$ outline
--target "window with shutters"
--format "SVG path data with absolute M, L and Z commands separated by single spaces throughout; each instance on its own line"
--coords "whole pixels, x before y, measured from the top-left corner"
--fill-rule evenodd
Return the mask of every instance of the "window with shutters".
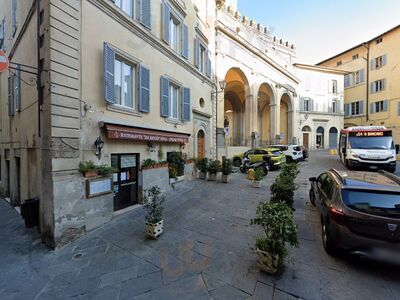
M 371 104 L 372 108 L 371 106 L 372 110 L 371 113 L 377 113 L 387 111 L 387 104 L 386 100 L 381 100 L 383 101 L 378 101 Z
M 339 113 L 340 109 L 339 111 L 339 101 L 337 100 L 333 100 L 331 104 L 331 112 L 334 113 Z
M 386 63 L 386 55 L 384 55 L 379 57 L 378 57 L 373 60 L 374 68 L 375 69 L 379 69 L 385 65 Z
M 378 38 L 377 40 L 376 38 L 376 44 L 378 44 L 382 43 L 382 38 Z
M 309 112 L 313 110 L 312 99 L 308 98 L 303 98 L 303 111 L 307 111 Z
M 371 83 L 371 93 L 375 93 L 377 92 L 384 91 L 385 89 L 385 79 L 380 79 L 382 80 L 378 80 Z
M 195 65 L 201 73 L 205 75 L 210 78 L 211 76 L 211 62 L 210 57 L 211 55 L 209 50 L 208 49 L 207 44 L 203 39 L 198 36 L 196 36 L 195 43 L 195 52 L 194 50 L 195 56 Z
M 171 119 L 177 120 L 179 115 L 180 99 L 181 90 L 180 87 L 170 82 L 170 97 L 169 101 L 170 101 L 169 105 L 170 109 L 169 108 L 169 113 L 168 117 Z
M 338 66 L 342 65 L 342 61 L 339 61 L 335 64 Z
M 136 101 L 137 80 L 136 76 L 137 72 L 137 66 L 121 59 L 120 57 L 116 57 L 114 64 L 114 90 L 115 104 L 132 109 L 136 109 L 137 106 Z
M 135 8 L 135 0 L 112 0 L 115 4 L 118 7 L 128 15 L 132 18 L 134 18 Z
M 360 109 L 360 101 L 356 101 L 358 102 L 354 102 L 350 104 L 350 115 L 359 115 L 361 114 Z
M 353 76 L 354 80 L 354 84 L 356 85 L 361 83 L 361 80 L 360 71 L 356 71 L 356 73 L 355 71 Z
M 202 44 L 200 44 L 199 55 L 199 68 L 200 72 L 204 74 L 206 73 L 207 63 L 207 51 L 206 47 Z
M 352 60 L 355 60 L 359 58 L 359 54 L 356 54 L 352 56 Z

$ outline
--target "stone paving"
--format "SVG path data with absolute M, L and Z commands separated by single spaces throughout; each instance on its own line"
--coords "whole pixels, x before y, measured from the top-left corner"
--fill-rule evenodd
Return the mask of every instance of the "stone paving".
M 269 198 L 269 186 L 279 171 L 271 172 L 264 181 L 264 188 L 254 189 L 242 174 L 234 174 L 229 184 L 196 180 L 187 183 L 168 193 L 165 215 L 165 233 L 156 241 L 145 239 L 143 225 L 144 211 L 140 208 L 119 216 L 109 223 L 64 248 L 50 252 L 41 244 L 37 231 L 25 229 L 22 221 L 15 211 L 11 209 L 5 201 L 0 201 L 0 299 L 183 299 L 400 299 L 400 274 L 398 267 L 380 264 L 349 255 L 341 258 L 333 258 L 325 254 L 321 245 L 320 226 L 316 212 L 308 201 L 308 177 L 315 176 L 330 167 L 343 168 L 336 157 L 322 151 L 311 153 L 309 161 L 300 163 L 301 171 L 297 181 L 299 188 L 296 193 L 295 216 L 299 228 L 300 248 L 291 250 L 291 255 L 282 272 L 273 276 L 260 272 L 257 267 L 256 259 L 251 249 L 259 229 L 248 224 L 254 215 L 257 203 Z

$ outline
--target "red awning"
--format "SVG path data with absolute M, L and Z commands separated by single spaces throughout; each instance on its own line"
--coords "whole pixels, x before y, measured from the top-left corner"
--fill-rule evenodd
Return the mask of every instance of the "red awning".
M 105 124 L 108 139 L 131 140 L 150 142 L 176 143 L 183 144 L 188 143 L 189 139 L 189 134 L 176 133 L 172 132 L 157 130 L 126 126 L 109 124 Z

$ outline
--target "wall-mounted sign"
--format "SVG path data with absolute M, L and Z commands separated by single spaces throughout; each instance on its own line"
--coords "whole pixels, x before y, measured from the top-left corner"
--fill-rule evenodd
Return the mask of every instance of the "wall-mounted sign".
M 154 142 L 175 143 L 184 144 L 189 142 L 189 134 L 184 134 L 165 131 L 132 127 L 116 125 L 107 124 L 105 125 L 108 139 L 117 139 L 132 140 L 148 142 Z
M 106 178 L 90 178 L 86 180 L 86 197 L 88 198 L 92 198 L 100 195 L 107 194 L 112 192 L 112 178 L 108 177 Z

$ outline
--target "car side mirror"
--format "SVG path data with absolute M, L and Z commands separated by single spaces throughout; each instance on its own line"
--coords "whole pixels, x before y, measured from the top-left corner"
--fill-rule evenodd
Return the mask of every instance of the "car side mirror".
M 315 177 L 310 177 L 309 180 L 311 182 L 316 182 L 317 180 L 317 178 Z
M 342 153 L 345 154 L 346 154 L 346 148 L 342 148 Z

